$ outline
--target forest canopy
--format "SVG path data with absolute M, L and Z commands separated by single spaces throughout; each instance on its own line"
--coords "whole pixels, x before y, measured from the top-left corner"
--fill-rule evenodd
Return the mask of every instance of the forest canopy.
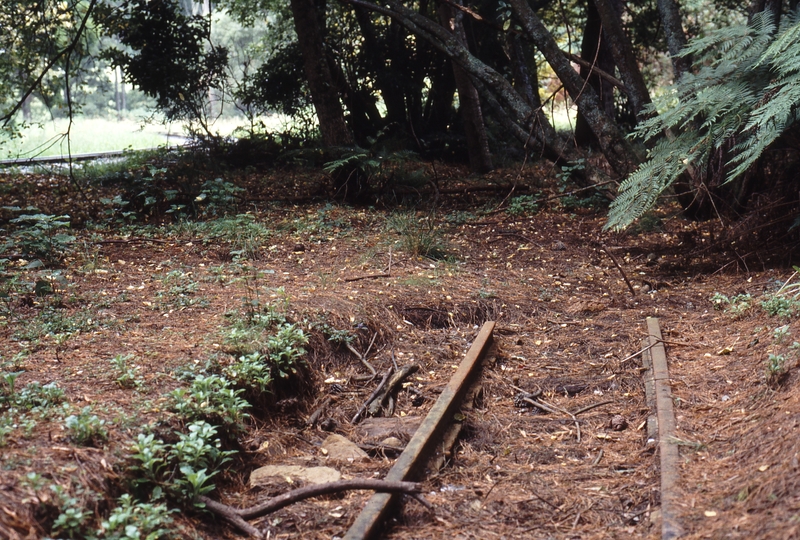
M 0 5 L 0 115 L 6 136 L 13 136 L 41 110 L 70 117 L 80 111 L 102 115 L 128 106 L 117 88 L 122 80 L 136 90 L 130 96 L 154 107 L 165 119 L 186 121 L 197 136 L 214 140 L 213 120 L 221 115 L 239 114 L 247 137 L 268 137 L 259 119 L 265 114 L 280 113 L 293 118 L 292 130 L 306 144 L 318 144 L 346 164 L 357 148 L 372 151 L 412 151 L 425 158 L 461 160 L 479 174 L 514 159 L 547 159 L 583 186 L 594 186 L 613 202 L 608 227 L 621 230 L 646 213 L 665 194 L 675 195 L 689 217 L 737 217 L 755 209 L 796 203 L 798 189 L 789 173 L 794 163 L 800 25 L 792 4 L 760 0 L 744 5 L 723 0 L 679 2 L 675 0 L 498 1 L 292 0 L 288 3 L 268 0 L 232 0 L 198 3 L 188 0 L 11 0 Z M 350 169 L 336 181 L 354 198 L 368 187 Z M 576 112 L 575 124 L 554 123 L 569 108 Z

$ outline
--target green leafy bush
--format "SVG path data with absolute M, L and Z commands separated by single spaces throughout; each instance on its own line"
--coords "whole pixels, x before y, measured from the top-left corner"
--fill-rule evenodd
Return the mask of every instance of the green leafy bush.
M 37 259 L 46 264 L 57 264 L 70 249 L 76 237 L 65 233 L 62 231 L 70 227 L 70 216 L 41 214 L 24 214 L 9 221 L 18 226 L 7 238 L 5 244 L 0 247 L 0 251 L 7 252 L 18 251 L 23 257 Z
M 217 435 L 217 428 L 204 421 L 195 421 L 187 426 L 188 433 L 177 433 L 178 441 L 173 444 L 166 444 L 152 434 L 139 434 L 134 444 L 132 457 L 136 463 L 131 467 L 135 474 L 134 485 L 138 488 L 150 488 L 152 498 L 157 499 L 165 494 L 177 500 L 199 505 L 197 497 L 213 491 L 215 486 L 208 481 L 219 472 L 221 466 L 230 461 L 234 451 L 225 451 L 221 449 L 221 443 Z
M 172 409 L 188 421 L 205 420 L 226 430 L 235 433 L 242 431 L 244 427 L 244 421 L 249 415 L 243 411 L 251 405 L 241 397 L 243 390 L 235 390 L 228 379 L 213 374 L 209 375 L 197 375 L 188 388 L 180 388 L 173 391 L 170 395 L 172 399 Z
M 107 439 L 108 434 L 104 427 L 105 421 L 93 414 L 90 406 L 86 406 L 78 415 L 71 415 L 66 418 L 65 423 L 70 439 L 74 442 L 81 445 L 88 446 L 96 444 Z
M 168 530 L 173 521 L 165 504 L 150 504 L 137 501 L 129 494 L 124 494 L 118 500 L 118 506 L 112 511 L 107 520 L 103 521 L 98 532 L 101 538 L 109 540 L 168 540 L 179 537 Z

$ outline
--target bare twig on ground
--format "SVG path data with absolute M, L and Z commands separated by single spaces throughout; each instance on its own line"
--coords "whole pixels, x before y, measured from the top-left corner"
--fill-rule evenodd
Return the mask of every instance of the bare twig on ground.
M 238 509 L 219 503 L 217 505 L 225 506 L 242 519 L 253 519 L 267 515 L 291 504 L 313 497 L 353 490 L 370 490 L 378 492 L 388 492 L 412 494 L 421 492 L 421 487 L 420 483 L 402 481 L 397 482 L 374 479 L 356 478 L 321 484 L 310 485 L 290 491 L 269 499 L 262 503 L 248 508 Z M 201 495 L 200 500 L 208 505 L 208 501 L 215 502 L 208 498 Z
M 377 374 L 377 373 L 373 366 L 367 361 L 366 356 L 357 351 L 349 342 L 345 342 L 345 346 L 355 355 L 370 372 L 373 379 Z
M 419 368 L 419 364 L 410 364 L 401 368 L 394 373 L 378 396 L 376 396 L 368 407 L 367 411 L 373 416 L 377 415 L 380 410 L 385 407 L 387 403 L 394 393 L 397 386 L 401 384 L 405 378 L 416 372 Z
M 598 407 L 614 403 L 614 400 L 608 400 L 593 404 L 583 407 L 571 414 L 575 416 L 583 413 Z
M 334 400 L 334 396 L 328 396 L 323 402 L 309 417 L 306 422 L 306 425 L 310 427 L 314 427 L 319 420 L 320 417 L 324 411 Z
M 384 375 L 378 386 L 364 403 L 355 415 L 351 421 L 351 424 L 356 424 L 359 420 L 370 404 L 381 392 L 388 381 L 390 377 L 394 371 L 394 367 L 390 367 Z
M 600 250 L 604 252 L 610 258 L 621 274 L 632 296 L 636 296 L 636 293 L 626 274 L 616 258 L 605 246 L 601 245 Z
M 373 274 L 367 275 L 348 278 L 344 279 L 345 282 L 352 282 L 361 280 L 370 279 L 386 278 L 391 277 L 389 273 L 381 273 L 377 274 Z
M 239 531 L 251 537 L 262 539 L 264 536 L 260 530 L 250 524 L 241 517 L 234 508 L 204 496 L 200 496 L 200 500 L 206 507 L 209 510 L 223 518 L 235 528 Z

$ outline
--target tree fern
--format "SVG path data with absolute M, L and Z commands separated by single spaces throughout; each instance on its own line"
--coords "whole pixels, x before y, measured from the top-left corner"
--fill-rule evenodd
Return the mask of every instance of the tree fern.
M 654 143 L 645 162 L 621 184 L 618 196 L 611 207 L 606 228 L 617 230 L 625 228 L 653 206 L 661 194 L 690 168 L 694 175 L 704 175 L 711 154 L 731 143 L 726 182 L 734 180 L 751 168 L 770 145 L 797 122 L 797 108 L 800 103 L 800 17 L 797 12 L 786 18 L 778 30 L 769 11 L 755 15 L 749 25 L 736 25 L 721 29 L 691 42 L 683 52 L 696 58 L 695 73 L 686 75 L 652 106 L 649 112 L 654 116 L 638 125 L 635 136 Z

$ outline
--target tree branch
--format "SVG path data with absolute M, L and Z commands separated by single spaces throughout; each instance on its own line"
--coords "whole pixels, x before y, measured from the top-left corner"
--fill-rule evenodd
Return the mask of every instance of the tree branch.
M 352 490 L 372 490 L 378 492 L 391 492 L 412 494 L 422 492 L 420 483 L 402 481 L 396 482 L 374 479 L 357 478 L 321 484 L 311 485 L 296 489 L 270 499 L 258 505 L 242 509 L 237 509 L 212 500 L 204 496 L 200 496 L 199 500 L 207 505 L 210 510 L 225 518 L 230 520 L 230 516 L 237 516 L 243 520 L 257 518 L 269 514 L 289 505 L 312 497 Z
M 7 126 L 13 117 L 20 109 L 26 100 L 41 83 L 44 77 L 60 59 L 66 54 L 71 54 L 74 50 L 87 24 L 89 18 L 96 4 L 97 0 L 91 0 L 75 36 L 68 46 L 61 50 L 44 68 L 38 77 L 29 87 L 20 100 L 15 105 L 10 112 L 0 118 L 3 122 L 3 127 Z

